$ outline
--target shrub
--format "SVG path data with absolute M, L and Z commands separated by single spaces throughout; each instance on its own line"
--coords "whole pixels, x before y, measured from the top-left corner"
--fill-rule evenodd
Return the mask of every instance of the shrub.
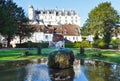
M 16 44 L 16 48 L 28 48 L 28 44 L 27 43 L 24 43 L 20 44 Z
M 89 41 L 85 40 L 83 41 L 82 41 L 80 46 L 86 48 L 91 48 L 92 46 L 92 45 Z
M 105 40 L 101 39 L 98 39 L 94 41 L 93 46 L 93 47 L 98 48 L 104 49 L 108 48 L 108 44 L 103 41 Z
M 98 39 L 94 40 L 93 46 L 94 48 L 98 48 L 98 43 L 102 41 L 102 39 Z
M 87 40 L 85 39 L 87 38 L 82 36 L 82 39 L 85 40 Z
M 37 48 L 35 47 L 41 46 L 43 48 L 47 48 L 49 45 L 50 44 L 46 42 L 40 43 L 28 42 L 20 44 L 16 44 L 16 47 L 19 48 Z
M 74 48 L 79 48 L 81 47 L 86 48 L 91 48 L 92 46 L 92 45 L 89 41 L 85 40 L 81 41 L 83 42 L 75 42 L 74 44 Z
M 98 48 L 104 49 L 109 47 L 108 46 L 104 41 L 100 41 L 99 43 L 98 41 Z
M 75 42 L 74 44 L 74 48 L 79 48 L 81 44 L 81 42 Z
M 74 43 L 65 43 L 65 47 L 68 48 L 74 48 Z
M 44 48 L 48 48 L 49 44 L 50 43 L 45 42 L 44 43 L 40 43 L 41 47 Z
M 119 43 L 120 39 L 118 38 L 116 39 L 112 39 L 110 42 L 110 44 L 114 47 L 112 48 L 116 48 L 114 49 L 118 48 Z

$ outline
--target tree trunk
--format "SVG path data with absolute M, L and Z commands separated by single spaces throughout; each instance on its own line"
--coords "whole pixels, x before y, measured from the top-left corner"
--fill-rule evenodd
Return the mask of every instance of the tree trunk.
M 19 35 L 20 43 L 20 45 L 22 41 L 22 37 L 20 36 Z
M 7 46 L 9 49 L 11 40 L 10 36 L 8 36 L 7 41 Z

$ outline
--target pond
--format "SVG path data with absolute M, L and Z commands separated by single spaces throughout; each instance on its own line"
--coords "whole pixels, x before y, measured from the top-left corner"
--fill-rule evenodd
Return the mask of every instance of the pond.
M 47 63 L 47 59 L 45 58 L 41 59 L 34 59 L 30 60 L 18 61 L 12 62 L 0 63 L 0 81 L 120 81 L 120 64 L 111 63 L 99 61 L 95 61 L 87 59 L 87 60 L 82 59 L 80 60 L 75 60 L 73 68 L 66 69 L 62 70 L 58 69 L 52 69 L 48 68 Z

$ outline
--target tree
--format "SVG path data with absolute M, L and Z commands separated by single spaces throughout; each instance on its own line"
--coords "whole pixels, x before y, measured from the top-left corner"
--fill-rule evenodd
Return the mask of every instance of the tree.
M 113 27 L 112 34 L 113 36 L 118 37 L 120 34 L 120 26 L 119 25 L 117 26 L 114 28 Z
M 16 13 L 14 11 L 16 10 L 17 6 L 14 2 L 13 4 L 10 0 L 7 1 L 3 0 L 0 2 L 0 19 L 1 17 L 0 22 L 0 31 L 1 35 L 2 35 L 6 38 L 8 42 L 7 41 L 7 46 L 10 47 L 10 43 L 11 39 L 14 37 L 16 30 L 15 32 L 16 28 L 15 26 L 14 15 L 12 15 Z
M 92 10 L 90 12 L 87 20 L 86 21 L 85 26 L 89 28 L 86 29 L 89 29 L 89 32 L 94 35 L 98 35 L 103 37 L 103 41 L 108 44 L 110 43 L 112 31 L 113 28 L 116 28 L 117 23 L 119 22 L 120 18 L 117 11 L 111 6 L 111 3 L 107 2 L 105 2 L 100 4 Z
M 89 28 L 85 26 L 81 28 L 81 34 L 84 36 L 86 36 L 90 34 L 89 29 Z
M 8 1 L 4 0 L 1 0 L 0 3 L 0 34 L 6 38 L 7 40 L 7 47 L 10 47 L 10 43 L 11 41 L 16 35 L 20 37 L 20 43 L 22 39 L 27 36 L 31 36 L 31 33 L 34 32 L 34 28 L 32 28 L 32 27 L 28 25 L 28 19 L 25 15 L 24 10 L 20 7 L 17 6 L 16 3 L 15 3 L 11 0 L 6 0 Z
M 22 40 L 23 39 L 26 37 L 30 37 L 35 30 L 35 28 L 29 25 L 28 26 L 28 21 L 29 21 L 27 17 L 25 15 L 24 11 L 20 6 L 18 9 L 19 14 L 17 14 L 16 19 L 17 23 L 16 21 L 17 27 L 17 31 L 16 35 L 18 36 L 20 40 L 20 45 Z

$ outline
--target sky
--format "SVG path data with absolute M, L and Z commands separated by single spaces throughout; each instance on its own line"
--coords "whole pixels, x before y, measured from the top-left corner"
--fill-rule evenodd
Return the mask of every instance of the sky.
M 105 1 L 110 2 L 111 2 L 111 6 L 116 10 L 117 10 L 120 15 L 120 0 L 13 0 L 18 6 L 23 8 L 27 16 L 28 14 L 28 9 L 29 5 L 34 5 L 32 6 L 36 9 L 55 9 L 57 7 L 58 9 L 71 10 L 69 9 L 74 10 L 80 15 L 81 20 L 80 21 L 80 26 L 84 26 L 83 25 L 87 19 L 88 17 L 88 13 L 97 6 L 99 6 L 97 5 L 103 2 L 107 2 Z

